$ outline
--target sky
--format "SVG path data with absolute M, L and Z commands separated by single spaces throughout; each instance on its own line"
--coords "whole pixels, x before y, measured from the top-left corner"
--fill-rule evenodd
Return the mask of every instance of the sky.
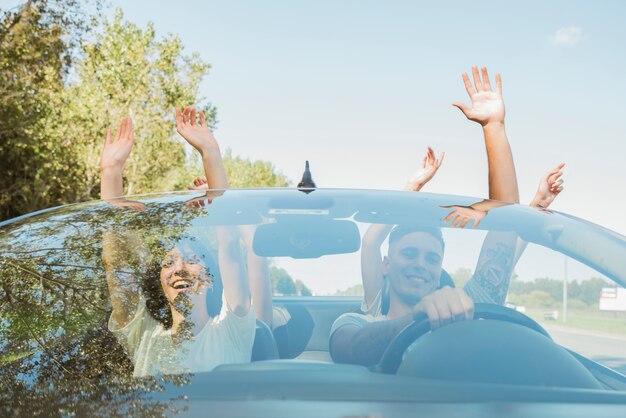
M 158 35 L 178 34 L 188 53 L 196 52 L 213 67 L 201 86 L 201 95 L 218 107 L 218 125 L 215 134 L 222 147 L 247 158 L 267 160 L 297 185 L 307 159 L 318 187 L 400 189 L 417 167 L 428 145 L 446 154 L 443 166 L 424 191 L 483 197 L 488 196 L 486 156 L 480 126 L 467 120 L 451 103 L 457 101 L 469 102 L 460 75 L 476 64 L 502 74 L 506 109 L 506 126 L 515 161 L 522 204 L 530 201 L 542 176 L 561 161 L 566 163 L 565 190 L 552 207 L 626 234 L 625 198 L 626 175 L 622 169 L 626 146 L 626 129 L 624 122 L 626 83 L 626 2 L 540 1 L 511 2 L 485 1 L 462 2 L 372 1 L 186 1 L 183 8 L 169 1 L 114 0 L 107 12 L 110 17 L 117 6 L 123 10 L 126 18 L 144 27 L 152 21 Z
M 474 65 L 487 66 L 492 76 L 501 72 L 506 110 L 506 129 L 514 155 L 522 204 L 531 201 L 540 178 L 559 163 L 565 162 L 565 189 L 551 207 L 626 234 L 626 176 L 623 161 L 626 151 L 626 99 L 626 2 L 618 1 L 469 1 L 279 0 L 255 1 L 231 0 L 209 1 L 112 0 L 105 14 L 110 18 L 117 7 L 122 9 L 126 18 L 144 28 L 151 21 L 159 37 L 174 33 L 181 38 L 186 54 L 196 52 L 213 67 L 201 86 L 201 96 L 218 108 L 218 122 L 215 134 L 222 148 L 246 158 L 268 160 L 296 185 L 302 174 L 305 159 L 310 161 L 313 178 L 319 187 L 399 189 L 417 168 L 428 145 L 447 155 L 441 169 L 423 191 L 481 197 L 488 196 L 486 154 L 480 126 L 468 120 L 450 103 L 469 100 L 460 76 Z

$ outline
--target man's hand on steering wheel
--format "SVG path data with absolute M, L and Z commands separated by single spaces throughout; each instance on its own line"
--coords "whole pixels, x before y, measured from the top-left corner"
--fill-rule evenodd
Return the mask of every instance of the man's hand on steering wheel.
M 414 319 L 424 313 L 428 316 L 432 331 L 441 326 L 454 322 L 460 321 L 473 318 L 474 308 L 474 304 L 472 300 L 462 288 L 451 288 L 446 286 L 424 297 L 413 309 Z

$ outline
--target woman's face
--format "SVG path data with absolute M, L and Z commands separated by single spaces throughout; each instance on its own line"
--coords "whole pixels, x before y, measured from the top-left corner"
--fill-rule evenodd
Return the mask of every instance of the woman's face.
M 192 295 L 202 293 L 202 290 L 210 286 L 210 281 L 207 273 L 204 267 L 191 257 L 184 257 L 179 250 L 175 248 L 167 253 L 161 264 L 160 279 L 162 288 L 165 295 L 169 302 L 173 303 L 174 299 L 181 293 L 190 291 Z

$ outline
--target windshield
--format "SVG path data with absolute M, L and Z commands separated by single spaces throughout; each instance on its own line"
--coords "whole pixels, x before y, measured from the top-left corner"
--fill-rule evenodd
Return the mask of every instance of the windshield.
M 163 384 L 183 385 L 191 376 L 254 360 L 285 359 L 295 363 L 312 360 L 332 366 L 329 341 L 334 321 L 343 314 L 362 311 L 371 315 L 389 315 L 389 294 L 394 292 L 388 258 L 407 237 L 418 237 L 416 244 L 399 250 L 407 260 L 423 257 L 426 264 L 440 265 L 437 280 L 429 283 L 429 267 L 409 282 L 418 289 L 429 286 L 464 288 L 476 301 L 500 305 L 530 317 L 561 346 L 620 372 L 625 372 L 626 304 L 624 297 L 626 246 L 624 238 L 564 215 L 487 200 L 492 208 L 477 226 L 453 227 L 444 220 L 451 211 L 477 203 L 477 199 L 440 195 L 344 190 L 311 190 L 283 189 L 167 194 L 68 206 L 2 225 L 1 254 L 3 302 L 0 340 L 3 381 L 11 382 L 9 396 L 39 393 L 41 402 L 48 401 L 44 388 L 53 382 L 71 393 L 75 380 L 90 382 L 89 396 L 115 396 L 136 391 L 146 394 Z M 376 296 L 367 300 L 363 286 L 368 267 L 366 257 L 378 257 L 384 273 Z M 234 304 L 232 293 L 240 277 L 250 284 L 251 309 Z M 373 227 L 387 228 L 374 252 L 367 238 Z M 269 351 L 261 345 L 263 331 L 274 340 Z M 488 271 L 481 267 L 485 253 L 491 254 Z M 497 246 L 485 247 L 493 235 L 498 237 Z M 480 270 L 495 275 L 481 281 Z M 264 300 L 263 284 L 273 296 Z M 508 376 L 502 384 L 516 384 Z

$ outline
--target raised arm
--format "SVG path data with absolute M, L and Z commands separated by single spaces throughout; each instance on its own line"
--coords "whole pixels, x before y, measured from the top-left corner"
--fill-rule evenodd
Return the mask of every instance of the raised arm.
M 101 199 L 105 200 L 119 197 L 123 195 L 123 184 L 122 177 L 126 162 L 131 152 L 134 141 L 134 136 L 132 130 L 132 119 L 129 117 L 123 119 L 117 131 L 117 133 L 114 138 L 110 128 L 107 129 L 105 143 L 102 150 L 100 162 L 101 194 Z
M 459 108 L 468 119 L 478 123 L 482 126 L 488 159 L 489 197 L 491 199 L 514 203 L 519 203 L 519 196 L 515 168 L 511 150 L 505 130 L 505 110 L 502 92 L 502 82 L 500 74 L 495 74 L 496 88 L 493 92 L 486 67 L 481 68 L 482 77 L 475 65 L 472 70 L 474 86 L 465 72 L 462 76 L 464 84 L 471 101 L 471 108 L 460 102 L 456 102 L 452 105 Z
M 137 307 L 140 291 L 135 275 L 128 262 L 128 255 L 127 251 L 130 246 L 138 247 L 137 243 L 129 244 L 128 240 L 133 240 L 132 234 L 122 235 L 108 231 L 103 236 L 103 260 L 112 307 L 112 318 L 118 327 L 122 328 L 132 319 Z M 142 210 L 143 204 L 136 202 L 128 202 L 122 198 L 123 192 L 123 185 L 122 178 L 125 165 L 132 149 L 134 138 L 132 130 L 132 121 L 129 117 L 123 119 L 114 138 L 110 128 L 106 132 L 105 143 L 102 150 L 100 162 L 101 184 L 101 198 L 118 207 L 127 207 Z
M 231 310 L 238 316 L 245 316 L 250 311 L 250 288 L 242 258 L 241 249 L 239 245 L 240 237 L 239 231 L 235 227 L 224 226 L 216 228 L 219 251 L 218 257 L 223 284 L 225 300 Z M 202 111 L 197 114 L 194 107 L 187 107 L 182 112 L 176 108 L 176 127 L 179 134 L 200 153 L 209 189 L 224 189 L 228 187 L 227 178 L 218 143 L 209 129 Z M 199 116 L 199 123 L 196 117 Z
M 269 275 L 269 265 L 266 257 L 261 257 L 255 254 L 253 248 L 253 239 L 256 227 L 252 225 L 246 225 L 238 227 L 246 247 L 246 257 L 247 267 L 250 284 L 250 289 L 256 317 L 264 322 L 271 328 L 273 321 L 272 298 L 272 290 Z
M 364 298 L 367 308 L 371 307 L 383 285 L 382 256 L 380 249 L 383 243 L 393 226 L 384 224 L 372 224 L 368 229 L 362 238 L 361 257 L 361 264 L 362 282 L 364 290 Z M 445 155 L 443 152 L 437 160 L 433 148 L 429 147 L 422 161 L 421 166 L 407 182 L 404 188 L 405 191 L 420 191 L 435 175 L 442 163 Z
M 203 111 L 199 111 L 197 115 L 194 107 L 187 107 L 182 112 L 176 108 L 176 124 L 177 132 L 192 146 L 200 153 L 207 181 L 208 189 L 224 189 L 228 188 L 227 178 L 219 146 L 216 140 L 207 125 Z M 199 122 L 196 118 L 199 114 Z
M 562 170 L 566 164 L 562 163 L 551 170 L 541 179 L 536 193 L 529 205 L 530 206 L 546 210 L 563 190 L 563 181 L 561 178 L 563 174 Z M 517 244 L 515 257 L 514 260 L 514 265 L 516 265 L 526 248 L 528 243 L 526 241 L 519 239 Z
M 252 247 L 254 235 L 256 227 L 249 225 L 238 227 L 246 248 L 246 258 L 252 302 L 254 304 L 256 317 L 271 327 L 273 322 L 272 297 L 272 291 L 269 276 L 269 267 L 267 258 L 256 255 Z M 190 190 L 208 190 L 208 183 L 206 179 L 197 177 L 193 181 L 193 185 L 186 187 Z M 199 205 L 203 205 L 201 198 Z
M 467 74 L 463 73 L 462 78 L 471 102 L 471 107 L 459 102 L 453 104 L 470 120 L 480 124 L 483 130 L 488 162 L 489 198 L 511 203 L 519 203 L 519 194 L 513 157 L 504 126 L 505 110 L 502 94 L 502 81 L 500 75 L 496 75 L 496 88 L 493 92 L 486 67 L 482 68 L 479 75 L 478 67 L 472 67 L 473 85 Z M 487 234 L 480 253 L 474 275 L 465 288 L 475 302 L 504 303 L 508 290 L 518 238 L 516 233 L 493 231 Z

